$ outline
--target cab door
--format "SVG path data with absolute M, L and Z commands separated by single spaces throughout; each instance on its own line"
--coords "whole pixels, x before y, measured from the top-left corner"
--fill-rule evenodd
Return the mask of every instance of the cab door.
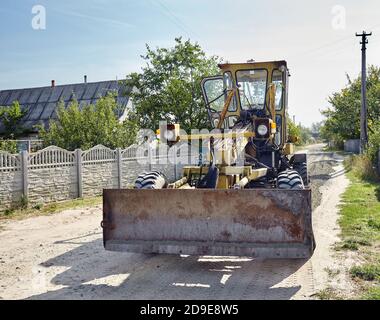
M 232 88 L 232 82 L 229 75 L 224 75 L 208 77 L 203 79 L 201 84 L 202 88 L 202 92 L 208 113 L 209 119 L 212 127 L 216 128 L 220 120 L 221 111 L 222 111 L 229 92 Z M 237 109 L 236 104 L 236 96 L 234 96 L 228 108 L 228 111 L 223 124 L 221 128 L 232 128 L 237 120 L 236 114 Z M 231 113 L 235 113 L 233 116 Z

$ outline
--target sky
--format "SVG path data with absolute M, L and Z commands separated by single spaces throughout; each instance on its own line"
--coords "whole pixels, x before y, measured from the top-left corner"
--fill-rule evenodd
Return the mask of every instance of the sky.
M 145 53 L 145 45 L 164 47 L 173 46 L 175 37 L 181 36 L 199 43 L 208 55 L 217 55 L 229 62 L 246 62 L 249 58 L 258 61 L 287 60 L 291 74 L 289 92 L 289 114 L 296 116 L 296 121 L 308 126 L 323 119 L 319 111 L 328 108 L 328 96 L 347 85 L 347 73 L 353 78 L 359 75 L 361 67 L 360 39 L 355 36 L 355 32 L 372 31 L 374 35 L 369 38 L 367 54 L 367 64 L 380 65 L 380 0 L 321 0 L 317 1 L 285 0 L 187 0 L 64 0 L 2 0 L 0 6 L 0 90 L 50 85 L 52 78 L 59 84 L 83 82 L 83 76 L 87 74 L 89 82 L 124 78 L 128 73 L 140 70 L 144 63 L 140 56 Z M 41 12 L 32 10 L 35 5 L 43 6 L 46 12 L 45 29 L 42 20 L 36 22 L 36 18 Z

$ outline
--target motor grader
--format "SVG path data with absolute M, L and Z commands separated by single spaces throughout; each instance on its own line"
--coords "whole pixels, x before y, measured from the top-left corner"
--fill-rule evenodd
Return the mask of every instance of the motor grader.
M 106 250 L 119 251 L 197 255 L 248 256 L 266 258 L 307 258 L 312 255 L 315 245 L 312 227 L 311 192 L 307 170 L 306 154 L 294 153 L 293 143 L 296 138 L 287 135 L 288 70 L 286 61 L 254 62 L 219 65 L 221 75 L 206 78 L 201 82 L 202 90 L 212 130 L 208 133 L 182 134 L 178 123 L 160 126 L 160 142 L 172 146 L 182 143 L 201 146 L 207 145 L 205 157 L 201 157 L 197 165 L 184 165 L 181 178 L 175 181 L 167 181 L 165 175 L 158 171 L 144 172 L 138 176 L 133 189 L 108 189 L 103 192 L 103 237 Z

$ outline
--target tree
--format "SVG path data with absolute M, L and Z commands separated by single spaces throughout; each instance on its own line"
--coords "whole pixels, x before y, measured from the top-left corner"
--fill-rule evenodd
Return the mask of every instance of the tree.
M 183 129 L 188 132 L 193 128 L 204 128 L 209 126 L 207 118 L 207 114 L 201 92 L 200 84 L 202 77 L 218 74 L 219 70 L 217 66 L 218 60 L 217 56 L 207 57 L 205 53 L 197 43 L 191 43 L 190 40 L 184 41 L 180 38 L 176 38 L 174 48 L 157 48 L 153 50 L 146 44 L 147 54 L 141 57 L 146 61 L 146 66 L 143 68 L 141 73 L 133 73 L 127 76 L 126 84 L 137 89 L 132 92 L 131 96 L 133 100 L 134 110 L 133 118 L 137 121 L 141 128 L 154 130 L 158 128 L 159 121 L 164 120 L 171 122 L 179 123 Z
M 18 151 L 17 146 L 17 142 L 13 140 L 4 140 L 0 138 L 0 150 L 2 151 L 6 151 L 10 153 L 17 153 Z
M 309 142 L 311 138 L 311 130 L 308 128 L 302 126 L 301 124 L 297 125 L 291 120 L 289 116 L 287 116 L 287 121 L 288 135 L 294 137 L 298 137 L 298 142 L 297 140 L 296 145 L 301 145 L 309 143 Z
M 316 122 L 312 123 L 310 131 L 311 131 L 311 136 L 316 139 L 319 139 L 321 135 L 321 129 L 323 125 L 323 121 L 319 121 L 321 122 Z
M 58 146 L 69 150 L 73 150 L 77 148 L 88 149 L 98 144 L 101 144 L 111 148 L 122 147 L 126 147 L 133 143 L 137 130 L 137 125 L 128 119 L 121 124 L 116 115 L 116 111 L 118 107 L 115 95 L 110 94 L 105 97 L 99 99 L 95 105 L 91 104 L 85 105 L 80 109 L 78 102 L 74 100 L 65 110 L 63 102 L 59 103 L 57 115 L 57 120 L 50 121 L 49 126 L 47 129 L 42 126 L 38 126 L 40 138 L 44 141 L 44 146 L 53 145 Z
M 326 118 L 325 122 L 321 131 L 324 139 L 333 140 L 338 144 L 342 144 L 345 139 L 360 139 L 360 121 L 361 99 L 361 76 L 352 81 L 347 74 L 348 83 L 347 86 L 338 92 L 332 94 L 329 98 L 330 108 L 321 112 Z M 375 132 L 376 125 L 380 120 L 380 67 L 370 66 L 368 70 L 367 85 L 368 128 L 370 134 Z
M 18 101 L 14 101 L 11 106 L 6 106 L 0 107 L 0 121 L 4 127 L 4 131 L 3 135 L 5 139 L 14 139 L 21 135 L 24 130 L 21 124 L 22 119 L 28 110 L 22 110 Z

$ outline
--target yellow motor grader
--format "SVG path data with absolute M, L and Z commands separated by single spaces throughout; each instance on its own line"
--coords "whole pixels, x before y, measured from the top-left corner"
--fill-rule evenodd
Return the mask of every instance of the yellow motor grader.
M 220 255 L 247 256 L 267 258 L 307 258 L 311 256 L 315 247 L 312 225 L 311 192 L 307 170 L 306 154 L 294 154 L 292 142 L 296 139 L 287 135 L 286 118 L 289 72 L 285 61 L 220 64 L 221 75 L 203 79 L 201 86 L 212 130 L 208 133 L 182 134 L 178 124 L 160 126 L 160 141 L 170 146 L 182 143 L 207 145 L 206 156 L 196 165 L 185 165 L 180 180 L 168 182 L 164 174 L 158 171 L 144 172 L 137 177 L 134 189 L 108 189 L 103 192 L 103 233 L 104 245 L 107 250 L 119 251 L 197 255 Z

